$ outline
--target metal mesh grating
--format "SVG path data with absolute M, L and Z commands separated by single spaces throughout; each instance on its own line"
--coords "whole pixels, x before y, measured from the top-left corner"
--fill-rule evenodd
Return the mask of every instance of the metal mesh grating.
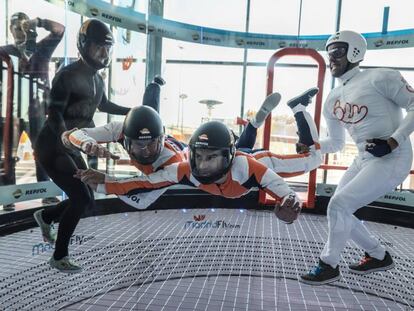
M 283 225 L 268 211 L 210 210 L 166 210 L 162 211 L 148 211 L 83 219 L 78 227 L 71 246 L 71 253 L 86 269 L 79 275 L 66 275 L 51 270 L 46 262 L 53 252 L 51 245 L 41 243 L 39 229 L 28 230 L 0 238 L 0 305 L 3 310 L 244 310 L 346 310 L 409 310 L 414 304 L 414 251 L 413 230 L 381 224 L 368 223 L 368 227 L 388 246 L 396 262 L 396 268 L 388 272 L 361 276 L 348 273 L 345 264 L 359 259 L 363 253 L 350 243 L 343 254 L 342 279 L 332 285 L 317 287 L 302 284 L 297 281 L 298 276 L 312 267 L 317 260 L 327 234 L 327 223 L 325 217 L 304 214 L 294 225 Z

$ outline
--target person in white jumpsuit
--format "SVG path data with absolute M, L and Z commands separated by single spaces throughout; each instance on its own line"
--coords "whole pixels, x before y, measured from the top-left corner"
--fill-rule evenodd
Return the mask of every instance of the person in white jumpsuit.
M 345 143 L 345 131 L 346 129 L 358 148 L 358 154 L 340 181 L 329 203 L 327 212 L 328 222 L 328 239 L 320 256 L 319 264 L 308 273 L 300 277 L 300 281 L 314 285 L 324 284 L 336 281 L 340 278 L 339 263 L 342 251 L 348 239 L 352 239 L 357 245 L 365 251 L 365 255 L 359 263 L 349 265 L 350 271 L 359 274 L 366 274 L 376 271 L 384 271 L 394 267 L 394 263 L 389 253 L 354 214 L 357 210 L 397 187 L 409 174 L 412 162 L 412 149 L 409 136 L 414 131 L 414 91 L 398 71 L 380 68 L 361 71 L 358 65 L 363 59 L 367 46 L 366 41 L 361 34 L 351 31 L 340 31 L 331 36 L 326 43 L 330 69 L 332 76 L 339 79 L 339 85 L 329 93 L 323 109 L 323 114 L 327 124 L 328 138 L 320 141 L 321 153 L 332 153 L 341 150 Z M 407 115 L 403 118 L 402 109 L 407 110 Z

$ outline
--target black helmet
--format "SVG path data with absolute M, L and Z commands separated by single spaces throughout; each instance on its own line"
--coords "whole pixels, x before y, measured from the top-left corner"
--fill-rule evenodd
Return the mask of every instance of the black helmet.
M 126 116 L 123 124 L 124 146 L 131 158 L 144 165 L 151 164 L 157 160 L 164 146 L 164 128 L 160 116 L 153 108 L 146 106 L 140 106 L 131 109 Z
M 230 170 L 235 153 L 235 147 L 234 136 L 227 126 L 220 122 L 216 121 L 211 121 L 203 124 L 195 131 L 191 137 L 189 144 L 190 154 L 190 161 L 192 174 L 200 183 L 205 184 L 213 183 L 215 181 L 221 178 Z M 225 158 L 225 162 L 220 170 L 207 175 L 202 173 L 197 169 L 195 155 L 198 149 L 220 150 Z
M 101 69 L 108 66 L 111 60 L 111 53 L 112 47 L 114 43 L 114 38 L 112 33 L 108 27 L 102 22 L 96 19 L 89 19 L 83 23 L 78 33 L 77 42 L 77 46 L 78 50 L 81 55 L 82 59 L 89 65 L 97 70 Z M 91 56 L 89 49 L 92 42 L 99 46 L 107 48 L 108 57 L 102 60 L 98 60 Z

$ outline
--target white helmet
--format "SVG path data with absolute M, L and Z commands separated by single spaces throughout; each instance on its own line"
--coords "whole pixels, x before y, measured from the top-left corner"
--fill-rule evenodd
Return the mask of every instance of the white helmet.
M 347 60 L 351 63 L 356 63 L 362 61 L 364 57 L 365 53 L 367 49 L 367 43 L 364 37 L 359 33 L 352 31 L 345 30 L 337 32 L 328 38 L 325 46 L 325 50 L 327 50 L 328 46 L 334 43 L 338 42 L 347 43 L 348 45 Z

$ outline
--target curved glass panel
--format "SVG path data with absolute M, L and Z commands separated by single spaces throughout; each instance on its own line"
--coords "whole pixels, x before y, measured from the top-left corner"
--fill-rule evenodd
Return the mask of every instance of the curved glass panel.
M 127 30 L 119 26 L 112 26 L 116 42 L 114 49 L 111 72 L 105 69 L 102 74 L 108 86 L 108 95 L 113 102 L 122 106 L 133 107 L 141 104 L 146 82 L 153 77 L 148 74 L 148 64 L 160 63 L 160 73 L 167 82 L 161 92 L 161 115 L 168 132 L 186 142 L 193 131 L 200 123 L 210 118 L 222 120 L 237 132 L 239 128 L 235 121 L 237 117 L 251 118 L 260 106 L 265 96 L 266 86 L 266 64 L 277 49 L 257 45 L 260 49 L 243 49 L 244 42 L 235 38 L 235 33 L 245 35 L 246 22 L 250 33 L 259 35 L 320 36 L 328 35 L 334 32 L 337 12 L 337 1 L 312 0 L 276 1 L 268 0 L 250 1 L 249 18 L 247 22 L 247 0 L 211 1 L 169 0 L 162 1 L 104 0 L 105 5 L 112 4 L 123 10 L 122 14 L 140 17 L 145 25 L 133 25 L 137 31 Z M 282 101 L 273 112 L 271 150 L 281 154 L 294 152 L 292 144 L 281 143 L 281 137 L 297 138 L 291 112 L 286 105 L 286 101 L 316 84 L 316 68 L 309 58 L 289 57 L 283 59 L 275 70 L 274 90 L 281 93 Z M 69 10 L 65 11 L 63 2 L 38 0 L 2 0 L 0 6 L 0 19 L 3 23 L 0 29 L 0 45 L 13 42 L 7 23 L 14 12 L 23 11 L 31 18 L 39 17 L 58 21 L 66 26 L 66 37 L 62 40 L 53 54 L 50 70 L 50 78 L 54 76 L 56 70 L 64 61 L 71 62 L 77 59 L 76 36 L 81 22 L 89 18 Z M 350 0 L 342 2 L 340 29 L 352 29 L 365 33 L 375 32 L 380 33 L 382 29 L 384 7 L 389 5 L 388 31 L 412 29 L 412 13 L 414 5 L 411 1 L 395 0 L 365 1 Z M 392 48 L 377 50 L 368 50 L 362 67 L 389 67 L 399 69 L 407 80 L 414 85 L 414 48 Z M 347 147 L 341 152 L 330 156 L 330 164 L 349 165 L 356 151 L 348 136 Z M 108 114 L 98 112 L 94 115 L 96 125 L 107 124 Z M 326 72 L 323 99 L 328 95 L 332 81 L 329 71 Z M 172 39 L 182 31 L 190 33 L 190 39 L 184 41 Z M 343 171 L 328 173 L 328 181 L 337 182 Z M 201 100 L 213 100 L 221 102 L 210 109 Z M 208 30 L 221 36 L 223 40 L 202 35 Z M 27 104 L 21 104 L 21 117 L 27 115 Z M 326 132 L 324 118 L 320 121 L 322 137 Z M 38 33 L 40 39 L 48 32 L 39 28 Z M 148 54 L 151 47 L 159 54 L 161 59 L 156 59 L 158 54 Z M 393 42 L 388 43 L 385 38 L 383 47 L 395 46 Z M 261 147 L 260 129 L 256 147 Z M 36 180 L 33 174 L 23 182 Z M 153 47 L 154 40 L 158 40 L 163 43 Z M 104 19 L 109 23 L 117 15 Z M 120 115 L 114 120 L 124 120 Z M 171 26 L 178 27 L 168 32 Z M 236 47 L 227 47 L 228 42 Z M 27 97 L 23 96 L 22 101 L 27 101 Z M 93 3 L 86 0 L 81 3 Z M 312 103 L 310 110 L 315 109 Z
M 180 0 L 168 1 L 168 0 L 164 2 L 164 18 L 177 21 L 207 27 L 238 31 L 245 31 L 246 1 L 234 0 L 229 0 L 223 1 L 219 0 L 199 1 L 195 2 L 191 0 Z

